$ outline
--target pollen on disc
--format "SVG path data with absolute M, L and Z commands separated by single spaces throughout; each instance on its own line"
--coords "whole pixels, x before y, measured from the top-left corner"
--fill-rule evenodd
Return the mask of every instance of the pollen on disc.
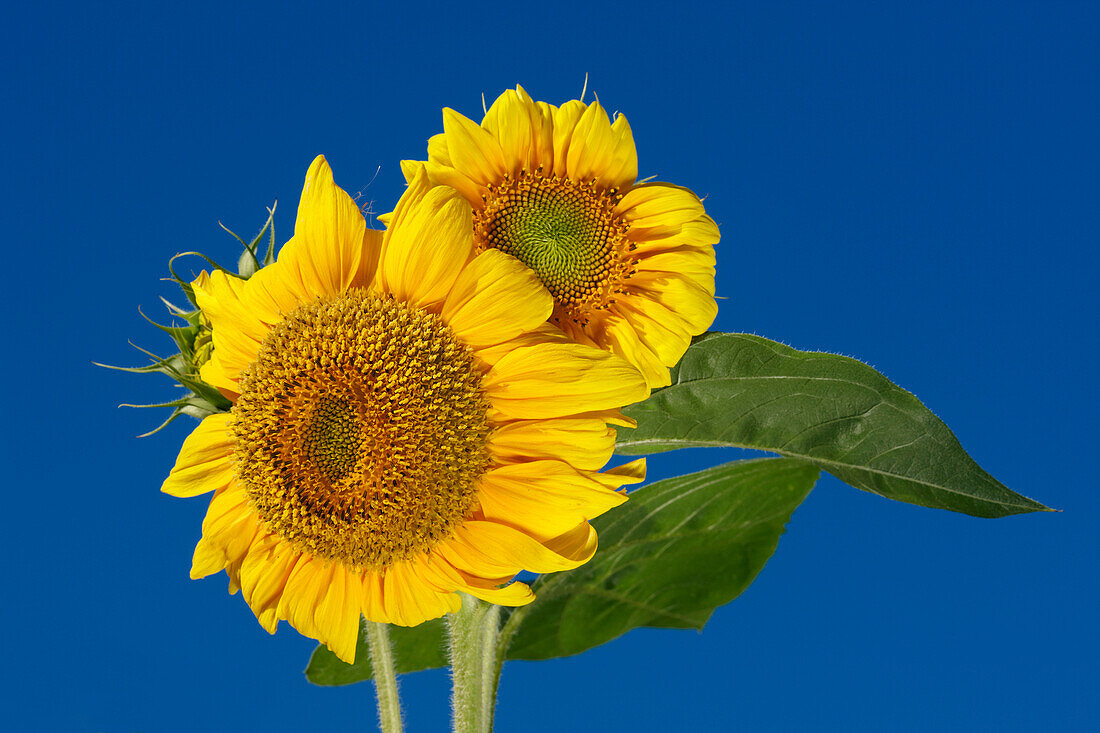
M 593 184 L 560 177 L 525 172 L 517 177 L 508 176 L 498 185 L 491 186 L 484 207 L 474 213 L 475 238 L 480 248 L 495 248 L 517 257 L 535 272 L 556 300 L 555 314 L 581 321 L 593 310 L 606 309 L 633 268 L 632 248 L 626 238 L 627 226 L 613 211 L 620 198 L 615 191 L 604 191 Z
M 481 374 L 468 350 L 438 316 L 365 291 L 352 291 L 339 297 L 319 300 L 299 307 L 268 333 L 255 360 L 241 375 L 241 395 L 232 411 L 238 473 L 258 513 L 271 529 L 306 552 L 352 566 L 378 568 L 432 547 L 471 511 L 476 492 L 476 483 L 488 465 L 486 401 L 481 388 Z

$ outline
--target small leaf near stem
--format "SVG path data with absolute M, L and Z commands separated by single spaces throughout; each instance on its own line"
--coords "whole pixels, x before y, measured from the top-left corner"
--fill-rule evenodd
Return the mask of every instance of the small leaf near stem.
M 397 686 L 392 646 L 390 642 L 388 624 L 366 621 L 365 628 L 377 695 L 379 720 L 382 733 L 402 733 L 403 728 L 400 704 Z

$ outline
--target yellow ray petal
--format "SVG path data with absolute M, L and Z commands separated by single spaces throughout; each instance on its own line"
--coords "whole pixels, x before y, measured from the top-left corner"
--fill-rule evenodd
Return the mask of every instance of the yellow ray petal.
M 231 416 L 225 412 L 206 417 L 184 441 L 174 466 L 162 485 L 161 491 L 177 497 L 192 497 L 227 486 L 235 475 L 233 460 L 234 441 L 228 425 Z
M 517 85 L 516 92 L 520 99 L 526 103 L 533 135 L 530 165 L 536 169 L 541 166 L 545 169 L 551 168 L 553 163 L 553 111 L 547 104 L 534 101 L 522 86 Z
M 553 307 L 553 299 L 534 272 L 517 259 L 498 250 L 492 249 L 481 253 L 470 262 L 459 275 L 444 304 L 442 314 L 444 319 L 464 342 L 476 348 L 500 343 L 535 329 L 550 317 Z
M 390 618 L 386 612 L 383 601 L 384 595 L 384 583 L 382 574 L 374 570 L 366 570 L 362 572 L 363 598 L 362 613 L 368 620 L 383 623 L 390 623 Z
M 202 525 L 202 535 L 195 548 L 190 575 L 191 579 L 198 579 L 215 573 L 231 564 L 240 563 L 261 530 L 259 523 L 249 507 L 247 493 L 235 483 L 227 489 L 216 493 L 212 499 Z
M 486 189 L 475 182 L 463 173 L 453 167 L 443 166 L 430 160 L 425 166 L 430 182 L 434 185 L 443 185 L 452 187 L 460 193 L 472 207 L 477 208 L 484 204 L 483 193 Z
M 624 189 L 635 182 L 638 172 L 638 158 L 632 131 L 625 116 L 619 114 L 611 126 L 613 140 L 610 158 L 606 168 L 600 175 L 599 182 L 609 188 Z
M 487 130 L 450 108 L 444 108 L 443 113 L 444 130 L 447 137 L 448 150 L 454 167 L 463 172 L 479 185 L 486 185 L 499 181 L 507 171 L 503 154 L 499 143 Z
M 501 358 L 486 375 L 483 386 L 494 408 L 508 416 L 531 419 L 561 417 L 592 410 L 621 407 L 644 399 L 648 393 L 644 380 L 634 367 L 616 355 L 580 344 L 543 344 L 515 350 Z
M 647 472 L 647 458 L 640 458 L 596 474 L 592 475 L 593 479 L 612 489 L 617 489 L 623 485 L 639 483 L 645 480 Z
M 616 144 L 616 137 L 613 133 L 606 112 L 598 102 L 593 102 L 584 112 L 577 123 L 570 141 L 566 162 L 567 175 L 575 180 L 585 181 L 596 179 L 603 183 L 602 176 L 611 167 L 613 154 Z
M 602 339 L 615 354 L 619 355 L 640 371 L 644 377 L 649 388 L 654 389 L 670 385 L 669 365 L 660 356 L 657 351 L 642 339 L 632 322 L 620 315 L 611 315 L 605 319 L 602 329 Z
M 216 271 L 205 277 L 201 277 L 192 284 L 198 305 L 213 328 L 214 357 L 226 374 L 235 379 L 236 374 L 253 361 L 268 328 L 242 301 L 247 282 L 238 278 L 227 276 L 223 271 Z
M 554 159 L 552 172 L 564 177 L 568 175 L 568 155 L 575 128 L 585 111 L 587 106 L 579 100 L 571 100 L 555 110 L 553 114 L 553 137 Z
M 347 193 L 335 184 L 331 168 L 323 156 L 317 156 L 307 172 L 297 213 L 294 238 L 279 252 L 279 265 L 297 270 L 306 291 L 314 295 L 334 295 L 346 291 L 356 279 L 370 281 L 360 270 L 364 263 L 373 276 L 372 264 L 363 262 L 366 232 L 365 220 L 359 208 Z
M 661 304 L 683 324 L 689 335 L 696 335 L 706 330 L 713 322 L 717 314 L 717 304 L 709 289 L 690 278 L 676 274 L 648 272 L 643 271 L 636 274 L 629 280 L 625 289 L 627 294 L 638 296 L 639 300 L 650 300 Z
M 712 297 L 714 293 L 715 267 L 715 257 L 713 248 L 706 248 L 685 246 L 639 258 L 634 268 L 638 271 L 648 271 L 685 276 L 702 286 Z
M 602 483 L 560 461 L 542 460 L 497 467 L 482 477 L 479 498 L 485 519 L 515 527 L 540 540 L 550 540 L 575 527 L 578 523 L 589 520 L 626 501 L 625 495 L 606 488 Z
M 556 343 L 567 344 L 574 341 L 553 325 L 546 323 L 531 331 L 499 344 L 492 346 L 475 349 L 475 355 L 480 361 L 489 366 L 494 364 L 506 355 L 519 348 L 523 347 L 549 343 Z
M 314 603 L 314 622 L 319 634 L 317 638 L 328 646 L 339 659 L 350 664 L 354 662 L 360 626 L 360 611 L 363 599 L 363 582 L 339 562 L 332 562 L 319 575 L 319 585 L 318 596 Z
M 445 133 L 440 133 L 429 138 L 427 147 L 428 161 L 444 166 L 453 167 L 453 165 L 447 145 L 447 138 Z M 406 175 L 406 182 L 411 179 Z
M 603 420 L 595 418 L 560 418 L 545 420 L 520 420 L 503 425 L 492 432 L 488 440 L 488 446 L 495 460 L 502 463 L 514 463 L 532 460 L 558 458 L 580 469 L 598 470 L 612 457 L 615 443 L 615 431 Z
M 450 291 L 462 267 L 473 254 L 471 207 L 453 190 L 446 187 L 430 187 L 425 173 L 421 168 L 395 207 L 390 227 L 383 237 L 382 258 L 379 268 L 379 284 L 383 291 L 399 299 L 421 307 L 430 307 L 441 303 Z
M 395 563 L 387 568 L 384 579 L 384 601 L 387 613 L 393 623 L 404 626 L 415 626 L 428 620 L 441 617 L 453 609 L 453 602 L 448 597 L 451 593 L 439 593 L 425 579 L 421 578 L 416 569 L 409 561 Z
M 456 528 L 455 555 L 466 558 L 466 562 L 481 565 L 490 570 L 495 567 L 516 567 L 539 573 L 552 572 L 572 569 L 588 561 L 595 552 L 597 544 L 595 531 L 585 522 L 552 540 L 541 542 L 520 530 L 490 521 L 468 521 Z
M 276 629 L 279 618 L 277 611 L 284 589 L 302 555 L 276 534 L 258 535 L 242 561 L 240 571 L 240 587 L 244 598 L 264 629 L 273 634 Z M 316 634 L 309 634 L 315 638 Z
M 506 170 L 514 175 L 531 166 L 535 141 L 531 122 L 532 112 L 537 115 L 538 111 L 528 99 L 522 99 L 515 90 L 505 90 L 488 109 L 481 126 L 498 140 Z
M 665 183 L 648 183 L 631 188 L 617 205 L 614 211 L 616 215 L 621 216 L 630 223 L 632 233 L 636 230 L 653 234 L 675 234 L 683 225 L 705 216 L 705 210 L 698 196 L 689 189 Z M 639 236 L 636 232 L 632 237 Z

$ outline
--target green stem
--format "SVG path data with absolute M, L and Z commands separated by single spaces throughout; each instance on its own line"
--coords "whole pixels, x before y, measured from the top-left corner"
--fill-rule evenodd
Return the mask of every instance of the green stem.
M 526 613 L 527 607 L 521 607 L 512 610 L 502 629 L 496 635 L 496 640 L 492 647 L 492 669 L 488 678 L 491 682 L 491 694 L 494 705 L 502 669 L 508 649 L 522 619 Z
M 491 605 L 486 612 L 482 626 L 482 634 L 480 655 L 481 667 L 481 710 L 483 729 L 485 733 L 489 733 L 493 730 L 495 703 L 503 659 L 503 652 L 497 648 L 500 634 L 500 624 L 501 606 Z
M 382 733 L 402 733 L 403 727 L 396 677 L 393 652 L 387 624 L 365 621 L 366 633 L 377 695 L 380 726 Z
M 452 698 L 454 733 L 490 733 L 492 726 L 492 715 L 495 699 L 495 677 L 496 639 L 499 626 L 499 609 L 462 593 L 462 608 L 447 617 L 453 688 Z

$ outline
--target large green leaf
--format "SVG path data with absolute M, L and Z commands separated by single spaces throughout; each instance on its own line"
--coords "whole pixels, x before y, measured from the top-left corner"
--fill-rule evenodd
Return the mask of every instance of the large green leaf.
M 514 611 L 504 626 L 511 639 L 507 659 L 542 659 L 574 654 L 606 642 L 636 627 L 702 628 L 715 608 L 743 593 L 775 550 L 788 518 L 812 488 L 819 469 L 804 462 L 788 459 L 761 459 L 727 464 L 686 476 L 664 480 L 634 491 L 629 502 L 594 521 L 600 537 L 600 549 L 591 561 L 577 570 L 540 577 L 534 584 L 536 601 Z M 397 671 L 403 673 L 446 666 L 444 623 L 438 619 L 413 628 L 391 627 Z M 373 678 L 365 639 L 361 633 L 354 666 L 343 663 L 322 644 L 316 648 L 305 673 L 317 685 L 343 685 Z
M 673 384 L 624 411 L 639 422 L 636 430 L 620 430 L 617 451 L 624 454 L 646 454 L 687 447 L 728 446 L 757 449 L 808 460 L 851 485 L 892 499 L 984 517 L 995 517 L 1049 509 L 1010 490 L 978 466 L 963 449 L 951 431 L 916 398 L 868 366 L 850 358 L 825 353 L 803 352 L 754 335 L 717 333 L 707 335 L 691 346 L 673 373 Z
M 541 577 L 534 586 L 536 601 L 515 611 L 504 626 L 516 630 L 506 654 L 508 659 L 543 659 L 575 654 L 611 640 L 638 626 L 702 629 L 715 608 L 734 599 L 748 587 L 774 551 L 790 515 L 810 491 L 820 471 L 813 465 L 790 459 L 760 459 L 727 464 L 696 473 L 660 481 L 632 492 L 630 502 L 595 520 L 601 547 L 592 561 L 575 570 Z
M 399 674 L 447 666 L 445 626 L 444 619 L 434 619 L 412 628 L 390 625 L 390 635 L 393 646 L 396 670 Z M 350 684 L 374 678 L 364 631 L 361 628 L 354 664 L 347 664 L 338 659 L 325 645 L 319 645 L 314 651 L 305 672 L 307 679 L 317 685 L 334 686 Z

